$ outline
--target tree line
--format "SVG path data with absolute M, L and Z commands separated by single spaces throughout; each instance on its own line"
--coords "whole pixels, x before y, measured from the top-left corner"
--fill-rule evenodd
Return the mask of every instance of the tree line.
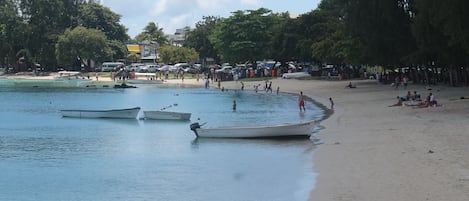
M 168 39 L 161 28 L 151 21 L 136 38 L 132 39 L 128 36 L 126 27 L 120 23 L 121 16 L 93 1 L 79 0 L 0 0 L 0 64 L 4 66 L 10 64 L 30 64 L 38 63 L 50 71 L 64 65 L 81 66 L 89 66 L 91 61 L 98 62 L 137 57 L 128 53 L 125 44 L 144 40 L 155 41 L 160 44 L 163 62 L 178 62 L 175 60 L 191 60 L 213 58 L 218 62 L 241 63 L 272 59 L 285 65 L 289 61 L 313 62 L 323 64 L 332 64 L 346 70 L 351 67 L 370 66 L 381 66 L 394 72 L 405 72 L 413 80 L 419 82 L 428 82 L 432 79 L 447 82 L 454 85 L 462 83 L 469 86 L 469 70 L 467 66 L 469 58 L 469 29 L 466 18 L 469 2 L 462 0 L 445 1 L 429 0 L 322 0 L 318 8 L 293 18 L 289 13 L 275 13 L 265 8 L 254 10 L 234 11 L 227 19 L 208 15 L 196 24 L 194 29 L 188 32 L 184 46 L 180 48 L 168 47 Z
M 454 85 L 462 83 L 469 86 L 469 70 L 467 66 L 469 57 L 469 29 L 467 25 L 469 2 L 462 0 L 445 1 L 431 0 L 322 0 L 317 9 L 301 15 L 296 18 L 291 18 L 289 13 L 274 13 L 270 10 L 263 8 L 257 10 L 235 11 L 229 18 L 204 17 L 188 35 L 186 45 L 197 50 L 201 58 L 214 58 L 219 61 L 230 62 L 254 62 L 266 59 L 272 59 L 284 64 L 289 61 L 311 62 L 333 64 L 345 71 L 350 68 L 365 66 L 381 66 L 395 74 L 405 74 L 415 82 L 431 82 L 444 81 Z

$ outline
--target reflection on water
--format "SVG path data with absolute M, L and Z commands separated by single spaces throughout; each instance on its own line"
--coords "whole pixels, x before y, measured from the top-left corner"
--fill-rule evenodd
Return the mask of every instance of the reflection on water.
M 0 167 L 2 171 L 0 179 L 0 200 L 52 200 L 189 200 L 193 201 L 218 200 L 254 200 L 258 201 L 287 200 L 306 200 L 317 176 L 312 170 L 313 141 L 305 139 L 196 139 L 189 127 L 191 121 L 156 121 L 120 119 L 94 119 L 62 118 L 58 110 L 66 108 L 78 108 L 96 109 L 140 106 L 144 109 L 156 109 L 177 103 L 170 111 L 192 112 L 192 122 L 199 118 L 213 126 L 232 125 L 289 123 L 321 118 L 322 112 L 310 103 L 304 116 L 299 115 L 295 97 L 284 95 L 257 94 L 250 92 L 223 92 L 211 90 L 188 88 L 153 88 L 144 87 L 130 90 L 95 89 L 48 89 L 44 90 L 0 89 Z M 237 99 L 238 112 L 231 112 L 232 99 Z

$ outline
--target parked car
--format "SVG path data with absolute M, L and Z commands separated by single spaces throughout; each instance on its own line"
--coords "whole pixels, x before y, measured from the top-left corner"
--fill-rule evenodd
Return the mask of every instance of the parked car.
M 147 73 L 153 73 L 157 71 L 159 67 L 159 65 L 155 64 L 147 64 L 145 65 L 140 67 L 140 69 L 136 72 Z
M 187 68 L 191 66 L 187 63 L 176 63 L 177 64 L 173 65 L 179 69 L 180 68 L 186 69 L 184 68 Z
M 195 74 L 200 72 L 200 70 L 196 68 L 192 67 L 188 67 L 184 69 L 185 74 L 186 73 L 190 73 Z
M 139 72 L 141 67 L 145 65 L 142 63 L 132 63 L 131 65 L 126 67 L 126 70 L 129 71 Z
M 158 68 L 157 67 L 157 71 L 163 71 L 161 72 L 169 71 L 169 70 L 171 67 L 171 65 L 164 65 L 162 66 Z
M 220 69 L 215 70 L 216 73 L 231 73 L 233 68 L 231 67 L 233 66 L 224 66 Z
M 105 72 L 107 72 L 114 71 L 122 67 L 124 67 L 124 63 L 120 62 L 104 62 L 101 67 L 100 71 Z

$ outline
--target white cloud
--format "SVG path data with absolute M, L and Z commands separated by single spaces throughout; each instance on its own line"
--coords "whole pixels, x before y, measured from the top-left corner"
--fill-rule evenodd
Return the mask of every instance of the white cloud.
M 166 28 L 163 30 L 167 33 L 173 33 L 174 30 L 178 29 L 183 28 L 192 24 L 195 24 L 192 21 L 193 16 L 190 14 L 180 14 L 182 15 L 174 16 L 171 18 L 170 18 L 168 22 L 164 24 L 161 25 Z
M 261 5 L 261 1 L 259 0 L 241 0 L 241 5 L 252 6 L 259 6 Z
M 153 9 L 151 9 L 150 14 L 153 16 L 163 16 L 163 15 L 172 17 L 173 16 L 177 16 L 182 14 L 191 12 L 192 9 L 199 9 L 195 6 L 197 5 L 195 1 L 193 0 L 159 0 L 154 4 Z
M 230 2 L 229 0 L 196 0 L 198 7 L 199 8 L 205 11 L 214 12 L 212 11 L 220 10 L 229 6 Z

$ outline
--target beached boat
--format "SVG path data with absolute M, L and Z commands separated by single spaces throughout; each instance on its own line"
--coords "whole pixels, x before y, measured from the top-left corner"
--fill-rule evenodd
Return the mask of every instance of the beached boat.
M 86 118 L 109 118 L 130 119 L 136 119 L 140 110 L 140 107 L 134 107 L 136 108 L 121 109 L 99 110 L 60 110 L 61 113 L 63 117 L 67 117 Z
M 189 120 L 191 116 L 191 113 L 173 112 L 169 111 L 155 110 L 144 110 L 143 112 L 145 120 L 146 119 L 165 120 Z
M 128 85 L 125 83 L 121 83 L 123 84 L 115 85 L 114 84 L 114 88 L 138 88 L 136 86 Z
M 132 84 L 161 84 L 164 82 L 160 80 L 153 80 L 137 79 L 130 79 L 126 81 L 127 83 Z
M 197 137 L 218 138 L 261 138 L 284 137 L 309 137 L 313 130 L 313 126 L 315 125 L 315 121 L 311 121 L 307 122 L 301 123 L 284 124 L 265 126 L 250 126 L 228 127 L 206 128 L 202 128 L 198 122 L 191 124 L 190 127 Z
M 286 79 L 295 78 L 300 78 L 311 77 L 311 75 L 309 73 L 305 72 L 295 72 L 293 73 L 284 73 L 282 76 L 282 78 Z

